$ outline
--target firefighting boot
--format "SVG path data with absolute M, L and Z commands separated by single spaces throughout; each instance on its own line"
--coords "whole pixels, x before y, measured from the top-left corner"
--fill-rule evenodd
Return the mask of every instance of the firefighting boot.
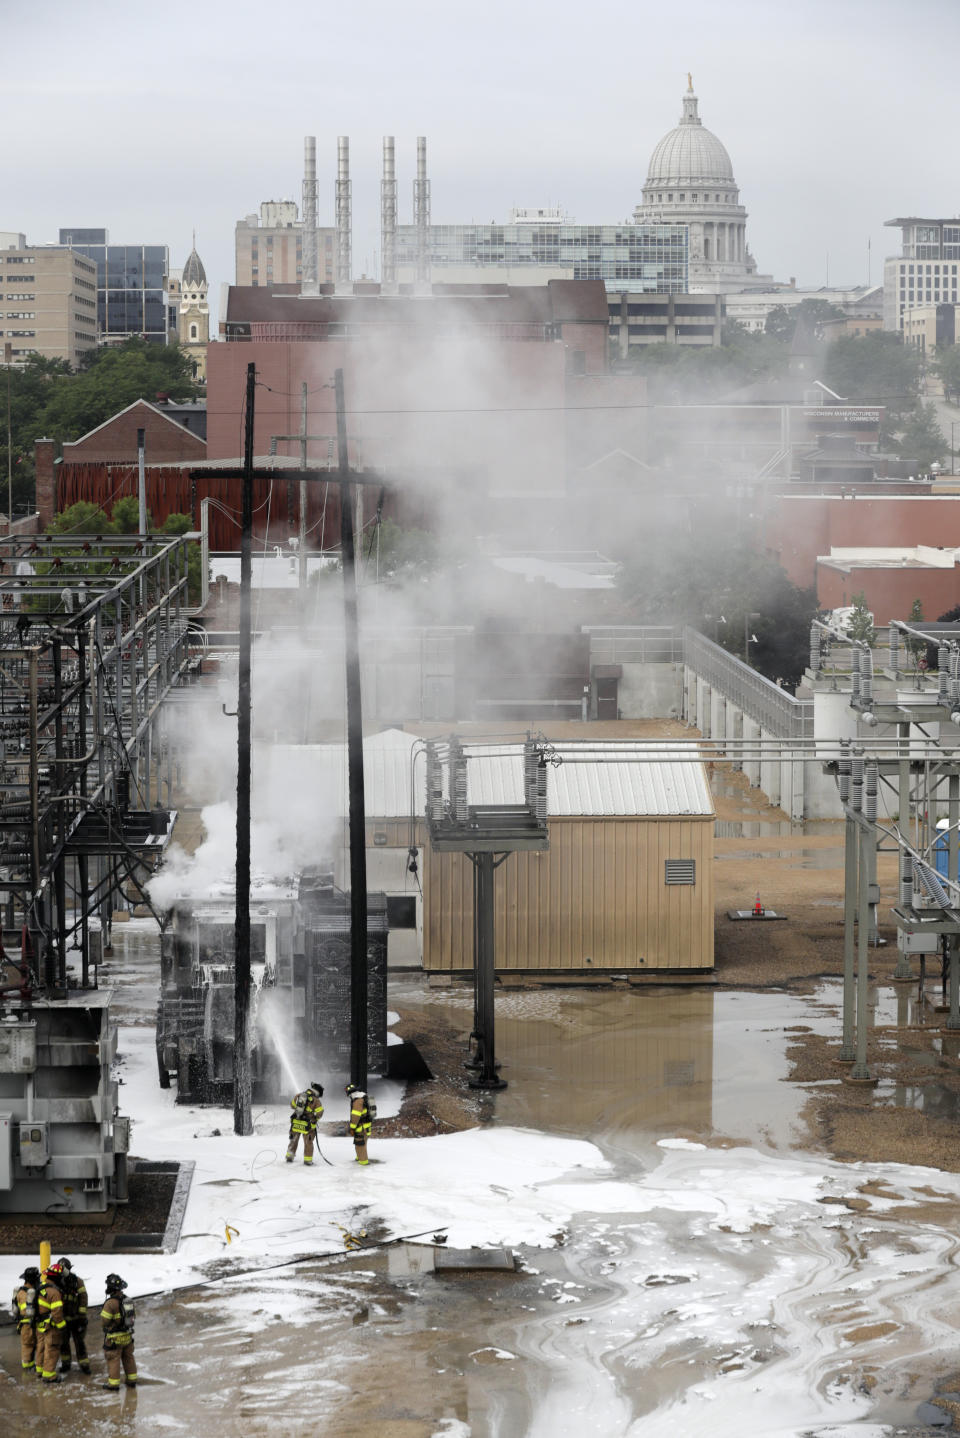
M 89 1375 L 91 1372 L 91 1366 L 88 1360 L 79 1360 L 79 1367 L 81 1372 Z
M 60 1371 L 63 1373 L 69 1372 L 71 1368 L 71 1360 L 67 1359 L 65 1360 L 61 1359 Z
M 108 1380 L 101 1385 L 103 1390 L 113 1392 L 118 1392 L 120 1388 L 120 1384 L 119 1380 Z

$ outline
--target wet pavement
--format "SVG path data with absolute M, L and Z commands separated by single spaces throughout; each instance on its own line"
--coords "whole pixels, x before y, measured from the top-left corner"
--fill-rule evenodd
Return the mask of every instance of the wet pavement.
M 233 1278 L 227 1265 L 207 1285 L 137 1301 L 140 1391 L 109 1395 L 75 1372 L 54 1390 L 19 1376 L 13 1331 L 0 1330 L 0 1404 L 18 1436 L 63 1429 L 80 1438 L 104 1434 L 323 1435 L 392 1438 L 535 1438 L 702 1433 L 704 1417 L 713 1436 L 801 1431 L 775 1422 L 778 1390 L 790 1395 L 810 1434 L 836 1433 L 827 1416 L 837 1402 L 858 1433 L 922 1433 L 916 1410 L 957 1357 L 957 1297 L 942 1285 L 957 1263 L 957 1205 L 944 1203 L 943 1222 L 921 1228 L 905 1204 L 903 1217 L 838 1209 L 816 1224 L 788 1207 L 742 1232 L 737 1221 L 696 1217 L 711 1206 L 709 1187 L 677 1205 L 706 1165 L 716 1165 L 719 1195 L 727 1161 L 769 1168 L 769 1184 L 790 1183 L 789 1157 L 802 1141 L 805 1086 L 787 1082 L 789 1031 L 801 1026 L 836 1035 L 840 986 L 831 982 L 809 997 L 675 989 L 508 992 L 497 997 L 497 1042 L 508 1089 L 481 1097 L 481 1123 L 593 1139 L 613 1166 L 613 1179 L 636 1205 L 575 1214 L 548 1249 L 520 1249 L 518 1273 L 419 1274 L 400 1250 L 378 1249 Z M 156 939 L 140 925 L 119 938 L 111 975 L 122 1020 L 147 1022 Z M 409 1016 L 440 1009 L 465 1034 L 471 1022 L 469 991 L 432 990 L 413 976 L 392 983 L 391 1007 Z M 874 1021 L 923 1016 L 914 993 L 886 988 L 870 993 Z M 668 1163 L 658 1141 L 721 1144 L 700 1154 L 667 1154 L 678 1166 L 659 1200 L 648 1191 Z M 738 1426 L 704 1395 L 696 1422 L 698 1388 L 719 1376 L 731 1387 Z M 911 1103 L 909 1085 L 876 1101 Z M 355 1219 L 374 1231 L 375 1206 Z

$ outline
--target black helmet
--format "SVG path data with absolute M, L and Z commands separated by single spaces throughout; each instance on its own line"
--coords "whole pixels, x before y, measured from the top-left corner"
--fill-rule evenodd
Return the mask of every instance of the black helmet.
M 61 1269 L 68 1273 L 72 1271 L 73 1266 L 71 1262 L 68 1258 L 60 1258 L 59 1263 Z
M 127 1284 L 117 1273 L 112 1273 L 106 1276 L 105 1287 L 108 1293 L 112 1292 L 115 1290 L 121 1290 L 127 1288 Z
M 40 1281 L 40 1270 L 36 1267 L 28 1267 L 23 1272 L 21 1276 L 27 1283 L 33 1286 L 39 1285 Z
M 357 1086 L 352 1083 L 348 1083 L 345 1087 L 345 1092 L 347 1095 L 351 1095 L 357 1092 Z
M 322 1083 L 319 1081 L 313 1081 L 310 1086 L 313 1091 L 319 1096 L 323 1097 L 324 1089 Z

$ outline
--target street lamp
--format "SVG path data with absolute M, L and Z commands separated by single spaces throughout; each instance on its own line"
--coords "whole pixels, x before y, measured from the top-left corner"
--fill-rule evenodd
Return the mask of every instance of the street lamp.
M 709 622 L 712 622 L 714 630 L 713 638 L 715 643 L 719 643 L 719 625 L 722 624 L 726 625 L 727 621 L 724 615 L 717 615 L 705 614 L 704 619 Z
M 758 642 L 757 636 L 751 632 L 751 621 L 761 618 L 760 612 L 747 612 L 744 617 L 744 662 L 749 664 L 749 644 Z

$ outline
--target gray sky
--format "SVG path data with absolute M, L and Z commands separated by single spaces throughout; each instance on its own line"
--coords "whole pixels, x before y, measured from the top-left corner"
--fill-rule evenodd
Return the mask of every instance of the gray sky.
M 7 142 L 0 146 L 0 229 L 23 230 L 31 242 L 56 241 L 60 226 L 107 226 L 113 243 L 168 243 L 172 266 L 183 266 L 195 226 L 215 312 L 220 283 L 232 280 L 234 222 L 268 198 L 300 198 L 304 134 L 317 135 L 321 225 L 332 223 L 337 134 L 351 136 L 355 273 L 374 270 L 378 244 L 381 136 L 396 135 L 400 222 L 410 222 L 416 135 L 427 135 L 434 222 L 505 220 L 512 205 L 559 204 L 579 222 L 622 221 L 639 201 L 652 147 L 679 119 L 687 70 L 692 71 L 703 121 L 726 145 L 749 217 L 746 235 L 761 271 L 809 285 L 865 281 L 871 240 L 873 281 L 900 238 L 882 224 L 894 215 L 958 213 L 958 100 L 949 76 L 960 47 L 960 0 L 810 0 L 795 6 L 773 0 L 692 0 L 686 2 L 487 0 L 483 6 L 448 0 L 343 0 L 336 5 L 238 0 L 174 0 L 157 7 L 125 0 L 35 0 L 29 16 L 31 64 L 6 66 Z

